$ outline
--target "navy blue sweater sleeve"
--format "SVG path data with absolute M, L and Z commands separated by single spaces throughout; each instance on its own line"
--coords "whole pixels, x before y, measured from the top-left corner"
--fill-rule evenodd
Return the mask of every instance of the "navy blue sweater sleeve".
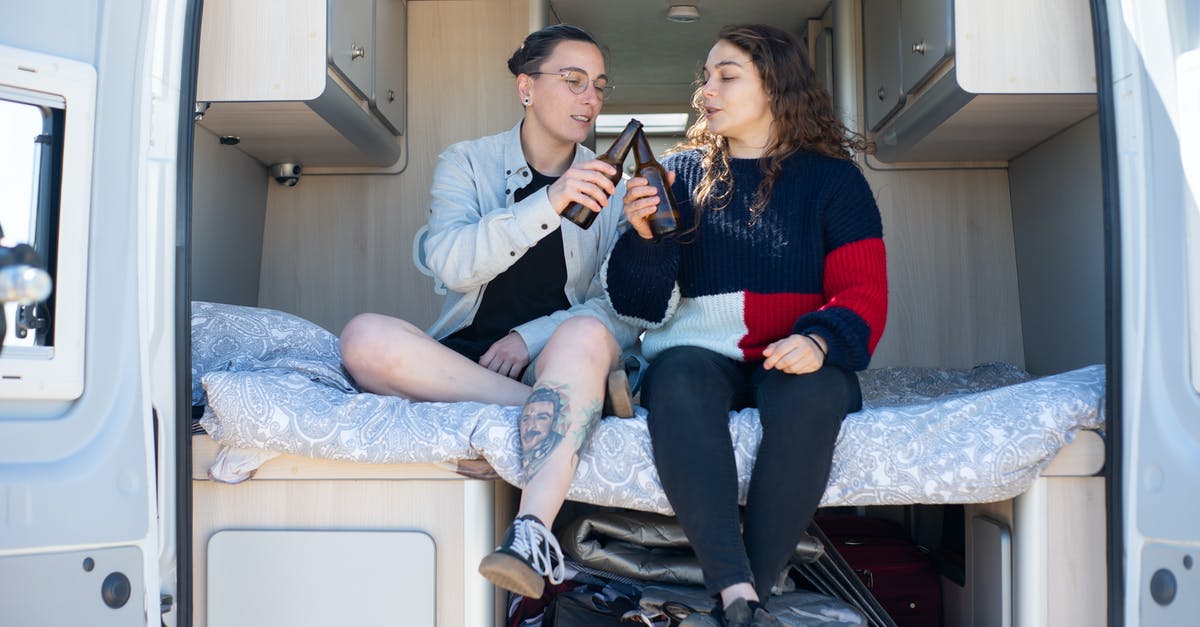
M 603 270 L 605 288 L 611 305 L 618 315 L 643 326 L 652 328 L 662 325 L 670 316 L 678 299 L 678 292 L 675 286 L 679 263 L 680 251 L 679 243 L 672 237 L 656 242 L 645 240 L 630 228 L 619 238 L 606 261 Z
M 822 307 L 801 317 L 794 326 L 795 333 L 814 333 L 824 338 L 828 346 L 827 362 L 851 370 L 867 368 L 871 355 L 881 336 L 886 319 L 887 301 L 886 253 L 882 238 L 881 216 L 870 188 L 858 168 L 848 161 L 833 162 L 822 204 L 822 225 L 825 250 L 822 293 L 825 302 Z

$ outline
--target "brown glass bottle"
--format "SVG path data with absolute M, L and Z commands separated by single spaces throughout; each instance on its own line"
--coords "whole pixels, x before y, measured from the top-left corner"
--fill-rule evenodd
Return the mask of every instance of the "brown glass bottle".
M 620 180 L 623 163 L 633 145 L 635 136 L 640 134 L 642 123 L 632 118 L 625 128 L 606 152 L 596 158 L 615 167 L 616 173 L 609 178 L 615 184 Z M 561 216 L 584 229 L 590 228 L 598 213 L 577 202 L 573 202 L 566 207 Z
M 634 145 L 636 165 L 635 176 L 645 178 L 650 186 L 654 188 L 659 199 L 656 211 L 647 218 L 647 222 L 654 239 L 657 240 L 678 230 L 679 215 L 666 170 L 655 158 L 644 132 L 638 132 Z

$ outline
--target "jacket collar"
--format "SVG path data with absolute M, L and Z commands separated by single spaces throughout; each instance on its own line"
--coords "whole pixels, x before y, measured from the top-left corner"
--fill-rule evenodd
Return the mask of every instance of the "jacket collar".
M 504 135 L 504 162 L 506 182 L 506 187 L 511 190 L 522 188 L 532 179 L 531 169 L 525 157 L 521 143 L 520 132 L 524 119 L 522 119 Z M 572 166 L 576 165 L 594 158 L 594 152 L 580 145 L 576 145 Z

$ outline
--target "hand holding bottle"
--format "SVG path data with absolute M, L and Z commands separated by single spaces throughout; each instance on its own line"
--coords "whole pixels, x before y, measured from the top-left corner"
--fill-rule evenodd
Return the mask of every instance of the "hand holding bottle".
M 623 198 L 623 206 L 628 222 L 641 238 L 648 240 L 659 239 L 651 230 L 649 218 L 657 213 L 659 204 L 666 201 L 658 195 L 657 187 L 650 184 L 646 178 L 640 177 L 634 177 L 627 182 L 626 192 Z M 667 171 L 667 186 L 673 185 L 676 176 L 675 172 Z
M 546 189 L 552 206 L 560 216 L 574 202 L 593 212 L 599 212 L 607 203 L 609 198 L 615 191 L 614 177 L 619 179 L 619 170 L 613 166 L 598 159 L 593 160 L 571 167 Z
M 625 128 L 606 152 L 597 156 L 597 160 L 611 165 L 614 169 L 609 179 L 614 186 L 620 179 L 622 165 L 642 127 L 642 123 L 635 119 L 631 119 Z M 607 197 L 595 209 L 585 202 L 574 200 L 559 214 L 565 219 L 570 221 L 584 229 L 589 228 L 600 210 L 607 201 Z
M 678 229 L 680 219 L 672 189 L 674 175 L 664 168 L 656 159 L 644 131 L 639 131 L 635 137 L 634 148 L 636 163 L 635 176 L 645 180 L 647 185 L 655 190 L 655 196 L 658 201 L 655 212 L 645 218 L 652 239 L 657 240 L 675 233 Z

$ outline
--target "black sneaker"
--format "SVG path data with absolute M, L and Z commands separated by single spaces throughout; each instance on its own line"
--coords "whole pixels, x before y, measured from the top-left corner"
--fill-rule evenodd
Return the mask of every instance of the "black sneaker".
M 509 527 L 499 547 L 481 560 L 478 571 L 495 585 L 528 598 L 541 598 L 545 588 L 545 577 L 554 585 L 562 583 L 564 576 L 563 555 L 557 539 L 538 518 L 530 514 L 516 519 Z
M 769 613 L 760 602 L 750 602 L 745 599 L 737 599 L 727 607 L 720 611 L 720 618 L 723 624 L 729 627 L 784 627 L 783 623 L 777 618 Z

